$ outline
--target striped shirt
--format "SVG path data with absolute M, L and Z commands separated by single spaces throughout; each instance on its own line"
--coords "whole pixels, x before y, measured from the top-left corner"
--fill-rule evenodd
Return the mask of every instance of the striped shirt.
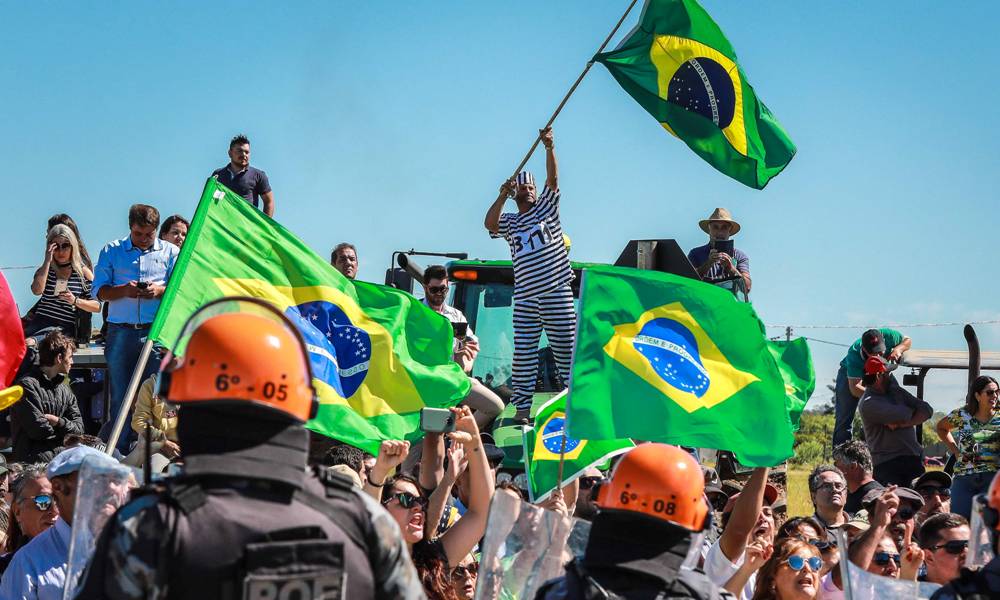
M 76 325 L 76 309 L 73 305 L 60 300 L 55 291 L 57 278 L 55 269 L 50 267 L 46 279 L 42 296 L 38 304 L 36 315 L 63 327 L 74 329 Z M 77 272 L 72 271 L 66 283 L 66 287 L 75 297 L 86 299 L 90 297 L 91 289 L 91 283 L 87 281 Z
M 574 276 L 565 247 L 559 216 L 559 206 L 560 192 L 546 186 L 533 207 L 525 213 L 503 213 L 500 218 L 497 233 L 491 233 L 491 237 L 505 239 L 510 246 L 514 272 L 514 294 L 517 300 L 525 300 L 541 295 L 571 282 Z

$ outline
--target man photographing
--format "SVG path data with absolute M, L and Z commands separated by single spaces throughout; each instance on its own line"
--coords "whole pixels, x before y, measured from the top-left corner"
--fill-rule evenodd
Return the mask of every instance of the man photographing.
M 512 372 L 513 402 L 517 408 L 515 419 L 524 421 L 528 418 L 535 387 L 538 359 L 537 348 L 543 328 L 547 335 L 559 373 L 564 383 L 568 380 L 576 325 L 576 316 L 570 284 L 574 278 L 563 239 L 559 210 L 560 200 L 557 165 L 551 127 L 538 132 L 546 151 L 546 182 L 540 197 L 536 193 L 535 182 L 531 172 L 523 171 L 502 186 L 500 195 L 486 213 L 484 224 L 492 237 L 505 239 L 510 247 L 514 273 L 513 326 L 514 330 L 514 352 Z M 514 196 L 518 213 L 502 213 L 506 198 Z

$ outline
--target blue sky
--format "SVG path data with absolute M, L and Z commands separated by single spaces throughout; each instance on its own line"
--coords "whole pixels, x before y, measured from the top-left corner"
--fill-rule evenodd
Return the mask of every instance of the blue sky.
M 253 140 L 252 163 L 267 171 L 276 194 L 278 219 L 323 255 L 343 239 L 359 245 L 362 279 L 380 281 L 394 249 L 465 251 L 478 258 L 507 258 L 506 246 L 485 235 L 482 214 L 547 117 L 628 3 L 622 0 L 472 3 L 459 1 L 267 3 L 0 3 L 0 79 L 4 90 L 0 153 L 5 188 L 0 221 L 0 267 L 40 264 L 46 217 L 60 211 L 74 215 L 94 256 L 104 243 L 127 233 L 126 210 L 134 201 L 152 203 L 164 214 L 192 214 L 205 178 L 225 161 L 228 138 L 243 131 Z M 562 217 L 577 260 L 612 261 L 629 238 L 676 238 L 685 249 L 704 242 L 696 223 L 716 206 L 728 206 L 743 225 L 736 244 L 751 256 L 755 307 L 767 325 L 857 325 L 857 329 L 799 330 L 795 333 L 848 345 L 867 324 L 1000 320 L 996 232 L 1000 82 L 991 73 L 1000 56 L 993 30 L 999 13 L 994 3 L 889 2 L 885 3 L 704 2 L 732 42 L 750 81 L 796 142 L 798 157 L 761 193 L 720 175 L 657 125 L 597 64 L 555 124 L 563 196 Z M 919 348 L 962 348 L 961 327 L 907 329 Z M 933 374 L 930 401 L 940 408 L 954 407 L 963 393 L 961 377 Z M 820 386 L 834 377 L 842 347 L 812 343 Z M 29 270 L 5 270 L 23 312 L 30 305 Z M 985 349 L 1000 349 L 1000 326 L 979 327 Z M 638 6 L 616 40 L 635 23 Z M 540 153 L 529 167 L 543 171 Z

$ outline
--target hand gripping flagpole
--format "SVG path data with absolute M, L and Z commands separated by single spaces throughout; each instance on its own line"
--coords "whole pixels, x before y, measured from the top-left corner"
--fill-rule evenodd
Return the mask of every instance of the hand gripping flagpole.
M 585 64 L 586 66 L 558 105 L 554 112 L 548 120 L 543 130 L 551 126 L 569 99 L 574 93 L 579 85 L 587 74 L 594 63 L 593 58 Z M 617 32 L 638 0 L 632 0 L 626 10 L 602 44 L 594 54 L 595 56 L 601 53 Z M 511 178 L 516 177 L 524 167 L 536 149 L 541 139 L 540 133 L 535 139 L 532 145 L 515 170 Z M 505 192 L 501 191 L 497 199 L 499 201 L 504 196 Z
M 153 342 L 152 337 L 148 337 L 142 349 L 139 359 L 133 372 L 132 376 L 106 447 L 105 452 L 109 455 L 113 455 L 114 450 L 123 428 L 139 386 L 142 374 L 147 364 L 152 350 Z

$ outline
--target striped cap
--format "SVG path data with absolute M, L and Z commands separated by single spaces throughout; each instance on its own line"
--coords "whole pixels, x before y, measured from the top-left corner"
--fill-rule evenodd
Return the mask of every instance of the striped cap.
M 531 172 L 527 171 L 521 171 L 516 178 L 516 183 L 519 185 L 534 185 L 535 181 L 533 176 Z

